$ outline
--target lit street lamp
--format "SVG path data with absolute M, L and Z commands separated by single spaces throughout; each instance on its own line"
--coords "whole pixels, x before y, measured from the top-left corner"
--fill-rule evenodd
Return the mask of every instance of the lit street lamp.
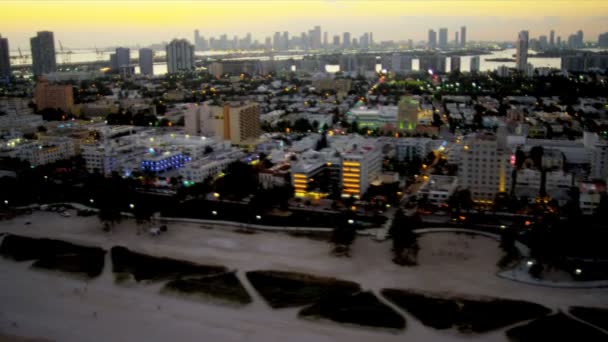
M 94 203 L 94 199 L 90 198 L 92 199 L 89 199 L 89 201 L 92 205 Z
M 211 213 L 213 214 L 211 215 L 215 215 L 213 216 L 217 215 L 217 211 L 213 210 Z
M 258 221 L 259 219 L 260 221 L 261 217 L 260 215 L 256 215 L 255 217 Z
M 350 219 L 348 221 L 349 224 L 354 224 L 354 220 Z
M 575 274 L 578 275 L 580 275 L 582 272 L 582 270 L 578 268 L 575 270 Z
M 129 207 L 132 209 L 136 208 L 134 207 L 136 206 L 132 203 L 128 205 L 130 206 Z

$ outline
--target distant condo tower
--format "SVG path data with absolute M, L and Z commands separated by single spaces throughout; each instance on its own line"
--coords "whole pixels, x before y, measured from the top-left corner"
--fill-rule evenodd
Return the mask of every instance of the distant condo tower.
M 0 34 L 0 83 L 8 83 L 11 73 L 10 66 L 9 47 L 7 38 L 2 38 Z
M 140 73 L 143 75 L 153 75 L 153 49 L 143 48 L 139 50 L 139 61 Z
M 168 73 L 176 73 L 182 71 L 189 71 L 195 69 L 194 60 L 194 46 L 184 39 L 179 40 L 174 38 L 166 47 L 166 53 L 167 59 Z
M 439 31 L 439 46 L 442 50 L 443 49 L 447 48 L 448 44 L 448 29 L 446 28 L 440 28 Z
M 467 31 L 466 26 L 462 26 L 461 28 L 460 39 L 460 43 L 463 48 L 466 47 L 467 37 L 466 38 Z
M 57 71 L 56 60 L 53 32 L 47 31 L 42 31 L 37 33 L 37 36 L 30 39 L 31 46 L 32 62 L 33 74 L 36 76 Z
M 478 56 L 472 56 L 470 60 L 470 72 L 479 72 L 480 70 L 480 57 Z
M 519 32 L 518 37 L 516 44 L 516 48 L 517 52 L 516 57 L 516 68 L 521 71 L 525 71 L 527 68 L 528 46 L 529 40 L 529 32 L 524 30 L 524 31 Z

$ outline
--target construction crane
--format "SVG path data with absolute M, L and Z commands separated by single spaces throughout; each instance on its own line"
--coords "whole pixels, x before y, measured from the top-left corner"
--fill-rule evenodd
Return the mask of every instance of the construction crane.
M 18 48 L 19 58 L 20 60 L 20 64 L 27 64 L 29 55 L 23 55 L 21 50 L 19 46 Z
M 104 59 L 104 55 L 103 51 L 99 50 L 95 45 L 96 58 L 98 62 L 102 61 Z
M 70 64 L 71 62 L 71 54 L 74 52 L 66 48 L 65 50 L 64 48 L 61 42 L 62 41 L 59 41 L 60 51 L 59 53 L 62 57 L 62 63 L 65 64 Z

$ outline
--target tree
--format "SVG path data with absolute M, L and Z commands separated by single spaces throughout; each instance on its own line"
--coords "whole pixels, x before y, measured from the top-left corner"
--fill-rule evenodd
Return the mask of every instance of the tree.
M 393 262 L 404 267 L 406 265 L 411 266 L 417 264 L 417 256 L 419 248 L 417 237 L 413 230 L 414 226 L 414 221 L 410 218 L 406 217 L 400 208 L 396 212 L 389 232 L 392 238 L 393 244 L 392 250 L 393 254 Z
M 345 256 L 350 257 L 350 247 L 354 241 L 356 237 L 356 232 L 352 219 L 350 215 L 346 215 L 340 219 L 339 222 L 333 230 L 331 236 L 330 241 L 333 245 L 332 254 L 336 256 Z
M 140 228 L 145 225 L 150 223 L 153 213 L 153 211 L 149 205 L 143 201 L 136 203 L 134 210 L 134 214 L 136 222 L 137 228 L 137 233 L 140 234 Z

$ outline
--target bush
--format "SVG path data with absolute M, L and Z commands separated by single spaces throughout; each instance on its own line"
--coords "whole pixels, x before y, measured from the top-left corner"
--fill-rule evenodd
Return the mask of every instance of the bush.
M 59 271 L 92 278 L 99 276 L 103 270 L 104 262 L 105 250 L 97 247 L 86 247 L 62 241 L 47 239 L 41 239 L 12 235 L 8 235 L 4 239 L 0 248 L 0 254 L 8 258 L 18 261 L 36 260 L 31 267 Z
M 225 273 L 228 269 L 223 266 L 200 265 L 195 263 L 162 257 L 156 257 L 131 251 L 124 247 L 116 246 L 111 249 L 111 254 L 113 266 L 113 271 L 115 274 L 115 281 L 120 283 L 120 279 L 125 279 L 125 274 L 132 274 L 135 281 L 152 281 L 171 280 L 186 276 L 204 276 Z
M 383 289 L 382 294 L 397 305 L 407 311 L 421 321 L 424 325 L 439 329 L 446 329 L 455 328 L 464 333 L 470 332 L 481 333 L 498 329 L 515 323 L 549 314 L 550 310 L 540 305 L 528 302 L 486 297 L 478 299 L 474 298 L 452 297 L 394 289 Z
M 209 301 L 229 304 L 244 305 L 251 303 L 252 299 L 246 290 L 240 282 L 234 273 L 227 273 L 223 274 L 206 277 L 202 277 L 172 280 L 161 289 L 161 293 L 181 294 L 191 298 L 201 299 L 205 301 Z
M 352 293 L 360 291 L 360 286 L 355 283 L 331 278 L 314 276 L 300 273 L 275 271 L 253 271 L 246 274 L 253 287 L 257 290 L 272 308 L 281 308 L 302 306 L 311 304 L 325 296 L 331 296 L 337 293 Z
M 578 318 L 588 322 L 605 330 L 608 330 L 608 309 L 604 308 L 596 308 L 576 307 L 572 307 L 568 312 Z
M 573 341 L 598 342 L 607 340 L 607 336 L 598 330 L 568 317 L 562 313 L 557 314 L 541 318 L 533 321 L 525 325 L 509 329 L 506 333 L 507 337 L 512 341 L 524 342 L 531 341 Z
M 330 296 L 325 296 L 318 302 L 309 307 L 302 309 L 299 313 L 299 317 L 310 319 L 328 319 L 340 323 L 354 324 L 364 326 L 383 328 L 397 329 L 401 330 L 405 328 L 405 319 L 392 309 L 382 303 L 370 292 L 358 292 L 354 294 L 347 294 L 337 293 Z

